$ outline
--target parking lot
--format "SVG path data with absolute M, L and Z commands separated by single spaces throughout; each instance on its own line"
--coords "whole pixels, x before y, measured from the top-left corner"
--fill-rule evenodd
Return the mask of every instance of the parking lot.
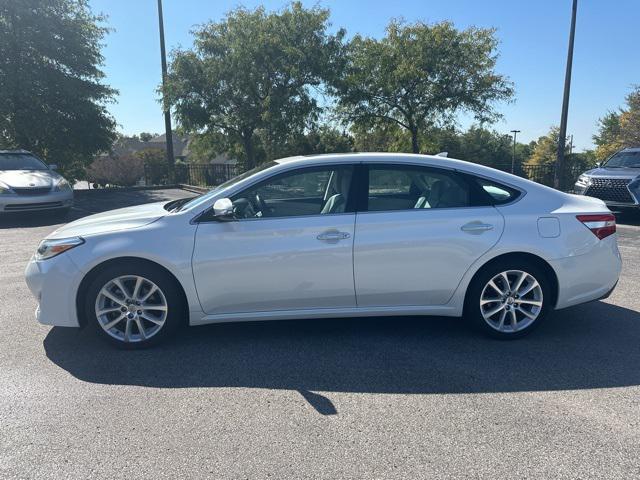
M 506 343 L 478 336 L 457 318 L 367 318 L 217 325 L 188 329 L 175 341 L 152 350 L 116 351 L 86 331 L 40 326 L 33 317 L 36 304 L 23 280 L 23 268 L 40 240 L 56 227 L 56 218 L 44 216 L 0 219 L 0 478 L 398 478 L 636 478 L 640 476 L 640 219 L 627 215 L 619 218 L 619 241 L 625 264 L 619 285 L 609 299 L 557 312 L 528 338 Z M 100 192 L 79 196 L 70 219 L 121 206 L 194 195 L 180 190 Z

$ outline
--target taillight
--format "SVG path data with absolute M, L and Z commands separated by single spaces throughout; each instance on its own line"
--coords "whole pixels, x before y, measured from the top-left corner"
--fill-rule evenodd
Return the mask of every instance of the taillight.
M 600 239 L 603 239 L 610 235 L 614 234 L 616 231 L 616 222 L 614 214 L 594 214 L 592 215 L 578 215 L 576 218 L 581 222 L 595 235 Z

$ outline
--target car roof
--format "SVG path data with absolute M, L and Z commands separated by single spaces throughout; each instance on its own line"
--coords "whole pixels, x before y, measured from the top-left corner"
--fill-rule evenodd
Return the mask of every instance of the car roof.
M 625 148 L 620 151 L 627 152 L 640 152 L 640 147 L 631 147 L 629 148 Z
M 509 173 L 486 166 L 475 163 L 443 156 L 401 153 L 364 153 L 321 154 L 317 155 L 296 156 L 279 159 L 274 162 L 281 167 L 293 168 L 301 166 L 319 166 L 330 163 L 391 163 L 420 165 L 461 171 L 491 180 L 523 190 L 543 190 L 550 194 L 558 193 L 556 190 Z
M 16 149 L 14 150 L 0 150 L 0 154 L 30 154 L 32 153 L 28 151 L 23 149 Z

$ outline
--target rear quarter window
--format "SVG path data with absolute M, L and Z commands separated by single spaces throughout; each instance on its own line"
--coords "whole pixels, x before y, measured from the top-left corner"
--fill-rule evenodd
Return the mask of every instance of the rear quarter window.
M 517 199 L 521 195 L 520 191 L 502 184 L 478 177 L 473 177 L 478 186 L 480 187 L 490 202 L 495 205 L 499 205 L 509 203 Z

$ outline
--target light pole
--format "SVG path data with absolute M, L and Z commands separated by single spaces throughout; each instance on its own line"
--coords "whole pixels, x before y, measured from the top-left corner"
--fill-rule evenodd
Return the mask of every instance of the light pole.
M 516 147 L 516 138 L 517 134 L 521 132 L 520 130 L 511 130 L 511 133 L 513 133 L 513 147 L 512 158 L 511 173 L 513 174 L 515 170 Z
M 163 105 L 165 125 L 166 149 L 166 155 L 170 176 L 173 177 L 174 157 L 170 108 L 166 101 L 165 94 L 167 71 L 166 52 L 165 45 L 163 19 L 162 0 L 157 0 L 160 40 L 162 74 L 163 100 Z
M 567 61 L 565 79 L 563 101 L 562 107 L 560 128 L 558 142 L 557 156 L 554 175 L 554 187 L 559 190 L 562 186 L 562 175 L 564 168 L 566 137 L 568 110 L 570 91 L 575 31 L 577 7 L 577 0 L 573 0 L 572 7 L 572 13 Z

